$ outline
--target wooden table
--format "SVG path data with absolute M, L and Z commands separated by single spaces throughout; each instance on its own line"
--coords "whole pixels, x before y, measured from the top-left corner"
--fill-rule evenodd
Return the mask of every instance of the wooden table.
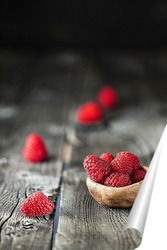
M 43 249 L 70 250 L 102 250 L 127 250 L 134 249 L 141 241 L 139 234 L 133 230 L 122 230 L 131 209 L 120 209 L 104 207 L 95 202 L 89 193 L 85 184 L 86 176 L 82 163 L 87 154 L 100 154 L 108 150 L 114 154 L 121 150 L 130 151 L 137 154 L 142 164 L 149 165 L 162 132 L 166 123 L 167 107 L 166 93 L 167 69 L 167 51 L 145 52 L 124 52 L 100 51 L 92 53 L 83 51 L 61 51 L 43 52 L 0 50 L 0 57 L 0 202 L 0 250 L 24 249 L 39 250 Z M 107 82 L 117 90 L 119 97 L 119 107 L 108 114 L 107 123 L 92 128 L 84 129 L 77 126 L 75 118 L 76 111 L 80 104 L 89 100 L 95 100 L 98 89 Z M 30 218 L 23 215 L 19 210 L 20 204 L 31 194 L 38 190 L 42 191 L 55 201 L 55 212 L 48 216 Z M 49 153 L 49 159 L 45 162 L 38 164 L 27 163 L 22 157 L 21 151 L 26 136 L 33 132 L 39 133 L 44 139 L 47 145 Z

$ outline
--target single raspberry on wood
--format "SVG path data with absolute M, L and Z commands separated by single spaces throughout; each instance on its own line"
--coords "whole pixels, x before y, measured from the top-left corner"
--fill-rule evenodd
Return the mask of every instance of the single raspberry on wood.
M 48 157 L 48 154 L 46 146 L 42 138 L 37 134 L 33 133 L 34 134 L 31 134 L 26 138 L 22 152 L 24 159 L 30 162 L 40 162 L 44 160 Z
M 97 96 L 97 100 L 100 105 L 103 109 L 111 109 L 116 107 L 118 103 L 118 97 L 116 92 L 111 86 L 105 85 L 107 86 L 102 86 L 100 90 L 98 91 Z
M 88 125 L 93 124 L 102 120 L 103 116 L 101 110 L 98 105 L 94 102 L 92 101 L 88 101 L 80 106 L 77 111 L 76 116 L 77 122 L 83 125 Z
M 111 167 L 116 171 L 127 174 L 131 174 L 132 170 L 141 168 L 140 167 L 140 165 L 138 157 L 130 152 L 127 152 L 123 151 L 118 153 L 114 159 L 111 163 Z
M 22 203 L 20 207 L 20 211 L 24 214 L 30 217 L 39 216 L 47 215 L 48 214 L 52 212 L 54 208 L 54 203 L 49 199 L 48 198 L 43 192 L 39 191 L 40 192 L 36 192 L 31 195 Z
M 89 177 L 94 181 L 99 183 L 103 183 L 103 178 L 111 172 L 111 168 L 108 162 L 105 161 L 101 159 L 97 156 L 93 155 L 88 155 L 84 160 L 83 165 Z
M 136 169 L 138 170 L 133 170 L 130 176 L 132 184 L 133 183 L 139 182 L 143 180 L 146 174 L 146 173 L 147 172 L 142 169 Z
M 117 187 L 123 187 L 131 184 L 130 176 L 127 174 L 125 174 L 117 172 L 112 172 L 114 173 L 111 173 L 107 176 L 105 177 L 104 181 L 104 185 L 108 186 Z
M 109 163 L 111 163 L 111 162 L 114 158 L 114 156 L 112 154 L 108 152 L 105 152 L 101 154 L 99 158 L 100 158 Z

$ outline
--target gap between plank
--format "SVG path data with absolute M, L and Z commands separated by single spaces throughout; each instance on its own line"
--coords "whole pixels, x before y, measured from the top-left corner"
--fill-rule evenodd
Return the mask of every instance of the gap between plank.
M 66 171 L 68 169 L 69 163 L 71 159 L 73 147 L 73 145 L 68 142 L 66 142 L 63 149 L 63 153 L 62 157 L 63 165 L 61 173 L 61 178 L 60 178 L 58 194 L 56 201 L 56 206 L 54 218 L 53 228 L 53 232 L 51 246 L 51 250 L 52 250 L 55 245 L 57 231 L 58 227 L 59 219 L 61 208 L 62 190 L 62 185 L 64 182 L 64 171 Z

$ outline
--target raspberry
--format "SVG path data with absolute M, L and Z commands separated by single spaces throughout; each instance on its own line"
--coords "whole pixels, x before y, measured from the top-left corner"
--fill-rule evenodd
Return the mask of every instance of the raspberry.
M 132 184 L 133 183 L 134 183 L 142 181 L 144 179 L 146 172 L 145 171 L 141 169 L 136 169 L 138 170 L 133 170 L 130 176 Z
M 116 171 L 127 174 L 131 174 L 132 170 L 134 169 L 138 169 L 140 168 L 140 164 L 138 159 L 137 156 L 129 152 L 123 152 L 125 151 L 117 153 L 116 157 L 115 158 L 111 163 L 111 167 Z
M 107 152 L 103 153 L 102 153 L 99 158 L 100 158 L 109 163 L 111 163 L 111 162 L 114 158 L 114 157 L 111 153 Z
M 27 198 L 21 205 L 20 207 L 20 211 L 24 214 L 30 217 L 38 216 L 42 216 L 48 214 L 52 212 L 54 208 L 54 205 L 52 201 L 48 199 L 48 197 L 44 195 L 44 193 L 40 191 L 35 193 L 34 193 Z
M 101 107 L 103 107 L 105 109 L 111 109 L 115 107 L 117 105 L 118 101 L 118 97 L 116 91 L 111 87 L 107 85 L 102 87 L 101 88 L 97 94 L 97 100 Z
M 107 176 L 106 177 L 104 181 L 104 185 L 108 186 L 117 187 L 123 187 L 131 184 L 130 176 L 127 174 L 120 173 L 118 172 L 114 172 L 112 173 Z
M 84 160 L 83 165 L 89 177 L 94 181 L 99 183 L 103 183 L 103 178 L 111 172 L 111 168 L 109 164 L 105 161 L 101 159 L 97 156 L 93 155 L 88 155 Z
M 26 138 L 23 149 L 22 154 L 25 160 L 29 161 L 30 162 L 40 162 L 46 159 L 48 155 L 46 147 L 44 142 L 42 138 L 37 134 L 31 134 Z
M 102 120 L 102 114 L 101 110 L 97 104 L 95 102 L 89 101 L 80 106 L 77 111 L 76 118 L 78 122 L 79 123 L 85 125 L 93 124 L 94 123 L 98 122 Z

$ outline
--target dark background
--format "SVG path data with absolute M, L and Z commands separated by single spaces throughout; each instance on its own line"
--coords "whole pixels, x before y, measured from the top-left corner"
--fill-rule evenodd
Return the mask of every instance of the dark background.
M 166 48 L 167 44 L 167 1 L 163 0 L 158 0 L 150 1 L 144 0 L 136 1 L 114 0 L 98 0 L 94 1 L 88 0 L 80 0 L 76 1 L 72 0 L 38 1 L 8 0 L 0 1 L 0 47 L 12 47 L 17 48 L 19 47 L 40 49 L 57 48 L 92 48 L 131 49 L 144 48 L 149 49 L 162 48 Z

